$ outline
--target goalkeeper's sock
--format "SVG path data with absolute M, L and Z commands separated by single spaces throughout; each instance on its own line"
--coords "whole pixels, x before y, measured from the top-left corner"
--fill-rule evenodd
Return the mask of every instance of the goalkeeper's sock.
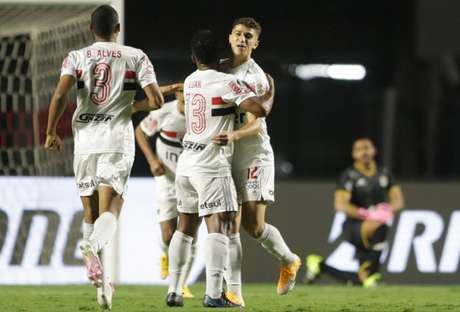
M 241 267 L 243 254 L 241 241 L 240 238 L 240 234 L 234 234 L 229 237 L 229 250 L 228 263 L 226 267 L 225 275 L 225 279 L 228 291 L 240 298 L 242 297 Z
M 108 243 L 113 236 L 116 230 L 117 226 L 117 219 L 113 213 L 109 212 L 104 212 L 97 218 L 94 224 L 94 230 L 89 239 L 89 240 L 95 249 L 96 253 L 97 252 L 101 251 Z
M 83 236 L 83 240 L 89 240 L 90 237 L 94 230 L 94 224 L 90 223 L 83 222 L 83 227 L 82 231 Z
M 296 255 L 291 252 L 291 251 L 285 242 L 281 234 L 277 228 L 265 222 L 265 226 L 263 232 L 260 237 L 257 238 L 257 240 L 263 247 L 266 250 L 271 254 L 275 256 L 283 265 L 287 265 L 293 263 L 296 259 Z
M 229 238 L 225 235 L 220 233 L 212 233 L 208 235 L 206 242 L 205 258 L 206 264 L 206 295 L 213 299 L 217 299 L 222 296 L 223 286 L 223 275 L 228 259 Z
M 190 256 L 193 241 L 193 237 L 176 230 L 171 240 L 169 248 L 169 264 L 170 282 L 169 286 L 168 293 L 174 292 L 178 295 L 182 295 L 182 287 L 184 283 L 185 277 L 185 266 Z
M 357 273 L 339 270 L 333 267 L 326 264 L 323 260 L 320 265 L 321 271 L 321 273 L 324 273 L 329 275 L 339 281 L 345 283 L 350 283 L 354 285 L 361 285 L 361 282 Z

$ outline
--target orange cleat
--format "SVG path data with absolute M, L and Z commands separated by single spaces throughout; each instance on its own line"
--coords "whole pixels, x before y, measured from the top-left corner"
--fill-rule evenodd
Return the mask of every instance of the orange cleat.
M 294 288 L 296 280 L 296 276 L 298 271 L 301 266 L 301 262 L 300 258 L 296 255 L 295 254 L 296 259 L 290 264 L 281 267 L 280 270 L 280 276 L 278 282 L 277 289 L 277 293 L 280 295 L 285 295 Z

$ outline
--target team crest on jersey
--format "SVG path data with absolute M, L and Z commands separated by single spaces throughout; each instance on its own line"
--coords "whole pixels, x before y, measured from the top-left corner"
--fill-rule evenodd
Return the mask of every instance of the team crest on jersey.
M 387 187 L 389 183 L 389 179 L 388 176 L 384 175 L 381 175 L 379 178 L 379 183 L 382 188 L 386 188 Z
M 362 187 L 366 186 L 367 183 L 365 178 L 362 178 L 358 179 L 356 184 L 358 187 Z
M 242 90 L 238 84 L 233 81 L 230 81 L 229 83 L 229 87 L 232 89 L 233 93 L 237 94 L 238 95 L 242 93 Z
M 259 83 L 261 84 L 257 84 L 257 89 L 256 87 L 257 93 L 258 94 L 263 94 L 267 91 L 266 90 L 263 84 Z

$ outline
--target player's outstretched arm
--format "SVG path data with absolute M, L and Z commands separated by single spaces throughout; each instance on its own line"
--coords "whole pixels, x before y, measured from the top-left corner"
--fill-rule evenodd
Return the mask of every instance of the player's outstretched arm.
M 345 213 L 348 217 L 359 219 L 363 218 L 362 217 L 359 212 L 359 208 L 351 203 L 351 193 L 345 190 L 337 190 L 334 195 L 334 206 L 336 211 L 340 211 Z
M 260 118 L 256 118 L 253 114 L 247 113 L 248 123 L 241 128 L 237 130 L 230 132 L 220 134 L 216 135 L 213 139 L 213 143 L 220 145 L 226 145 L 234 141 L 240 140 L 244 138 L 252 135 L 256 135 L 260 131 L 262 122 Z
M 243 109 L 257 117 L 266 117 L 270 112 L 272 108 L 274 101 L 275 90 L 274 81 L 272 77 L 268 74 L 266 74 L 270 86 L 268 91 L 262 95 L 249 98 L 243 101 L 240 105 Z
M 394 185 L 396 186 L 391 187 L 388 194 L 390 207 L 392 208 L 393 212 L 397 212 L 401 210 L 404 206 L 404 197 L 401 189 L 398 185 Z
M 149 111 L 159 109 L 164 104 L 164 99 L 161 91 L 159 86 L 155 82 L 147 85 L 143 88 L 145 95 L 146 93 L 146 98 L 142 100 L 134 101 L 132 108 L 132 114 L 140 111 Z
M 160 90 L 161 90 L 163 96 L 174 94 L 177 92 L 179 92 L 183 91 L 183 83 L 176 83 L 172 84 L 163 86 L 160 86 Z
M 148 138 L 145 134 L 140 126 L 136 126 L 135 133 L 136 140 L 141 150 L 145 156 L 149 165 L 152 175 L 157 176 L 163 175 L 165 172 L 164 166 L 155 154 L 152 149 Z
M 67 95 L 71 89 L 75 82 L 75 78 L 70 75 L 63 75 L 60 79 L 51 100 L 48 118 L 47 130 L 46 135 L 46 140 L 44 145 L 45 149 L 52 150 L 62 150 L 62 142 L 60 138 L 57 134 L 57 125 L 61 117 L 65 110 L 66 106 L 66 99 Z

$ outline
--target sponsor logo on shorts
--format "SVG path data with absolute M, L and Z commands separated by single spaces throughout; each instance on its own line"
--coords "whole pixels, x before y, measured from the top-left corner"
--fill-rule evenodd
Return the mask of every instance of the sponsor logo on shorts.
M 223 206 L 222 205 L 221 199 L 218 200 L 213 202 L 206 202 L 200 205 L 200 209 L 211 209 L 219 207 Z
M 77 186 L 79 189 L 79 190 L 83 191 L 97 186 L 96 182 L 93 180 L 89 181 L 91 182 L 77 182 Z
M 259 184 L 258 181 L 248 181 L 246 184 L 246 189 L 251 192 L 256 193 L 259 188 Z
M 207 144 L 202 144 L 190 141 L 183 141 L 183 148 L 186 150 L 197 151 L 201 151 L 205 149 L 206 145 Z
M 115 115 L 96 113 L 83 113 L 78 116 L 76 122 L 82 123 L 97 122 L 107 122 L 111 120 L 114 116 Z

